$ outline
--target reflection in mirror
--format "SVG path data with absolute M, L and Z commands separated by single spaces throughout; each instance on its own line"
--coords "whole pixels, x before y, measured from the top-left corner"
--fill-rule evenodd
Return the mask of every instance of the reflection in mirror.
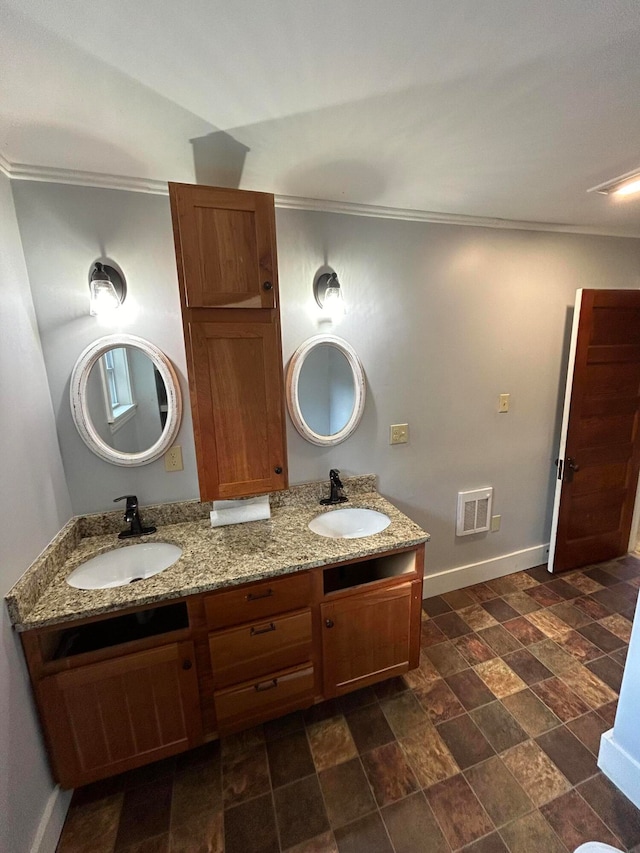
M 365 397 L 365 381 L 362 366 L 354 349 L 345 341 L 338 337 L 327 335 L 319 335 L 305 341 L 292 356 L 287 373 L 287 403 L 290 416 L 298 432 L 310 442 L 319 445 L 335 445 L 348 438 L 358 426 L 363 413 Z
M 113 347 L 105 352 L 91 368 L 87 382 L 86 401 L 89 416 L 98 434 L 107 445 L 122 452 L 135 453 L 143 451 L 155 444 L 161 436 L 166 421 L 167 407 L 167 396 L 165 384 L 152 361 L 145 353 L 133 347 Z
M 72 373 L 70 391 L 72 415 L 80 436 L 90 449 L 103 460 L 122 466 L 133 466 L 146 464 L 157 459 L 166 452 L 176 436 L 180 426 L 182 407 L 179 383 L 171 362 L 162 351 L 146 340 L 130 335 L 114 335 L 100 339 L 91 345 L 80 355 Z

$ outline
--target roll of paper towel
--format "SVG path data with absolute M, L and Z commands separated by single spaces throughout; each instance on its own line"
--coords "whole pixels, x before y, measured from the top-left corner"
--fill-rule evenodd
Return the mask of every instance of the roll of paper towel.
M 235 500 L 213 501 L 213 509 L 210 513 L 211 526 L 214 527 L 266 519 L 270 519 L 270 510 L 269 495 L 264 495 L 259 497 Z

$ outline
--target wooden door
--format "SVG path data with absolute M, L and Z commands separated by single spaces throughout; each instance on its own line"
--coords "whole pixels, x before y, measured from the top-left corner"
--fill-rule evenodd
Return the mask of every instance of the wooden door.
M 192 402 L 194 417 L 194 429 L 202 500 L 231 498 L 280 490 L 286 487 L 286 453 L 279 327 L 270 322 L 245 322 L 241 323 L 219 322 L 191 322 L 188 327 L 191 354 Z
M 361 593 L 321 603 L 322 640 L 325 698 L 330 698 L 407 671 L 417 665 L 417 650 L 413 648 L 412 636 L 419 635 L 419 626 L 412 632 L 412 597 L 421 598 L 421 581 L 414 581 Z
M 169 188 L 174 224 L 174 232 L 184 284 L 187 307 L 272 308 L 276 305 L 278 281 L 276 259 L 274 197 L 270 194 L 184 184 L 169 183 Z
M 69 670 L 43 679 L 38 686 L 40 709 L 57 779 L 63 787 L 75 787 L 182 751 L 198 743 L 202 736 L 197 680 L 192 642 L 182 642 Z
M 637 487 L 640 458 L 639 416 L 640 404 L 640 290 L 585 290 L 578 291 L 574 319 L 559 459 L 549 561 L 550 570 L 557 572 L 621 556 L 627 552 Z

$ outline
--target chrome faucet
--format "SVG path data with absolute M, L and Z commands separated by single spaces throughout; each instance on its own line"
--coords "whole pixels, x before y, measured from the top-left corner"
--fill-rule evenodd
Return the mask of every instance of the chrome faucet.
M 344 493 L 344 488 L 339 476 L 340 471 L 336 469 L 331 469 L 329 473 L 330 485 L 330 497 L 319 500 L 321 505 L 332 505 L 348 501 L 347 497 Z
M 130 529 L 121 531 L 118 535 L 118 538 L 122 539 L 150 534 L 156 532 L 157 527 L 143 527 L 139 513 L 138 497 L 134 495 L 127 495 L 114 499 L 114 503 L 126 499 L 126 506 L 124 516 L 124 521 L 130 524 Z

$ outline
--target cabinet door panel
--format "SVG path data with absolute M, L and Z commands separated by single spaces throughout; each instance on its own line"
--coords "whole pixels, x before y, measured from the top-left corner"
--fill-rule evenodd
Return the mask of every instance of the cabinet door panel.
M 272 308 L 276 306 L 277 276 L 273 196 L 269 194 L 189 185 L 170 184 L 178 260 L 182 265 L 186 302 L 187 308 Z
M 400 585 L 321 603 L 325 697 L 340 695 L 361 686 L 407 671 L 410 665 L 410 653 L 412 601 L 412 583 L 408 582 Z
M 43 679 L 38 688 L 42 714 L 59 780 L 64 787 L 74 787 L 181 751 L 198 742 L 201 736 L 196 670 L 193 666 L 193 643 L 185 642 L 74 669 Z
M 221 322 L 189 323 L 189 332 L 193 357 L 193 381 L 196 403 L 195 407 L 194 428 L 198 451 L 201 497 L 205 500 L 263 493 L 284 488 L 286 484 L 286 450 L 284 446 L 279 330 L 276 325 L 266 323 L 244 324 Z

